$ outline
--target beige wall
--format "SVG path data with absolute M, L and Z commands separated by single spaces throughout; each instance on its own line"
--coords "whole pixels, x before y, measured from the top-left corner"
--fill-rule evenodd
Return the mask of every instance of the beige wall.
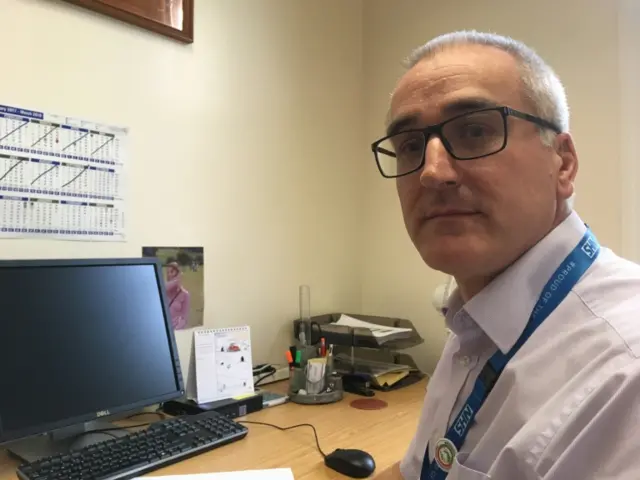
M 441 33 L 461 29 L 489 30 L 515 37 L 535 48 L 556 70 L 565 83 L 572 112 L 572 129 L 580 157 L 580 171 L 578 179 L 576 208 L 605 244 L 619 251 L 623 243 L 622 217 L 620 129 L 621 125 L 618 32 L 618 10 L 614 1 L 590 0 L 547 0 L 532 2 L 505 0 L 478 1 L 450 0 L 446 2 L 366 0 L 364 22 L 366 115 L 368 141 L 381 136 L 389 94 L 402 71 L 400 61 L 414 47 Z M 439 356 L 445 335 L 443 323 L 431 306 L 432 290 L 445 277 L 423 265 L 404 231 L 393 181 L 381 179 L 372 162 L 367 173 L 366 198 L 365 257 L 363 275 L 363 308 L 368 311 L 399 315 L 412 319 L 427 341 L 413 352 L 425 369 L 432 370 Z
M 312 312 L 360 309 L 359 239 L 362 197 L 361 164 L 357 160 L 362 143 L 361 64 L 361 1 L 326 0 L 322 2 L 209 0 L 196 1 L 196 41 L 191 47 L 55 0 L 1 0 L 0 9 L 3 66 L 0 78 L 0 103 L 129 126 L 131 134 L 128 242 L 119 244 L 0 240 L 1 257 L 137 256 L 142 245 L 204 245 L 206 261 L 206 327 L 251 324 L 255 362 L 282 362 L 291 324 L 298 311 L 298 286 L 304 282 L 311 286 Z M 188 346 L 188 333 L 179 332 L 179 342 Z M 189 349 L 181 348 L 183 365 Z
M 620 86 L 619 97 L 621 113 L 620 144 L 621 153 L 620 164 L 622 175 L 620 193 L 622 204 L 622 253 L 627 257 L 635 261 L 640 261 L 640 122 L 640 56 L 637 51 L 640 44 L 640 3 L 636 0 L 618 0 L 619 8 L 619 50 Z

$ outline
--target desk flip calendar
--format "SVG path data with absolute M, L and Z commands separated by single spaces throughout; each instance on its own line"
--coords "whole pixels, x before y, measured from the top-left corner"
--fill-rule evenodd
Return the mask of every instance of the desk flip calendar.
M 189 370 L 187 384 L 187 397 L 200 404 L 254 393 L 253 369 L 250 332 L 250 326 L 238 326 L 233 327 L 214 329 L 196 329 L 193 333 L 193 343 L 189 365 Z
M 125 241 L 125 215 L 124 170 L 126 151 L 127 129 L 59 115 L 0 105 L 0 237 L 37 237 L 53 239 L 102 241 Z

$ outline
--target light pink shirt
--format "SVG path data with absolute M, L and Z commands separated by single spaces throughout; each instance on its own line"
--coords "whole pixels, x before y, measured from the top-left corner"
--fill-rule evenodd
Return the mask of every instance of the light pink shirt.
M 180 277 L 175 279 L 166 281 L 166 286 L 170 312 L 173 326 L 177 330 L 186 328 L 188 323 L 190 308 L 190 293 L 182 287 L 181 281 Z
M 480 411 L 448 475 L 448 480 L 640 480 L 640 266 L 620 258 L 603 247 L 598 258 L 566 298 L 535 332 L 508 364 Z M 464 306 L 456 290 L 450 299 L 446 322 L 452 332 L 429 384 L 417 432 L 401 465 L 404 480 L 419 480 L 426 445 L 429 441 L 429 462 L 433 459 L 435 442 L 442 437 L 466 400 L 481 369 L 498 347 L 506 353 L 518 339 L 545 284 L 559 265 L 580 240 L 586 228 L 577 214 L 573 214 Z

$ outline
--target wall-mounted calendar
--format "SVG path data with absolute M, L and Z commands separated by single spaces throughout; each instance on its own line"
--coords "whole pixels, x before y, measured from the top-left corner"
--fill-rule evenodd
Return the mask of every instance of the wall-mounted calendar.
M 127 129 L 59 115 L 0 105 L 0 237 L 36 237 L 75 240 L 106 241 L 123 241 L 125 237 L 125 210 L 124 171 L 126 152 Z

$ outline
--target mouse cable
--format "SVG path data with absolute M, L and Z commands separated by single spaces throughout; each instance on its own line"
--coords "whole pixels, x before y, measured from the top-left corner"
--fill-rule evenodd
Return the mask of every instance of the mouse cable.
M 276 374 L 277 370 L 274 369 L 274 370 L 268 373 L 266 373 L 259 377 L 254 383 L 254 387 L 256 387 L 260 386 L 261 383 L 270 377 L 274 376 Z
M 244 424 L 250 424 L 267 426 L 275 428 L 279 430 L 284 431 L 302 427 L 310 427 L 313 431 L 315 438 L 317 448 L 321 455 L 326 458 L 327 455 L 324 453 L 320 446 L 317 432 L 315 427 L 311 424 L 306 423 L 300 424 L 295 425 L 287 427 L 282 427 L 272 424 L 263 422 L 255 421 L 236 420 L 237 423 Z

